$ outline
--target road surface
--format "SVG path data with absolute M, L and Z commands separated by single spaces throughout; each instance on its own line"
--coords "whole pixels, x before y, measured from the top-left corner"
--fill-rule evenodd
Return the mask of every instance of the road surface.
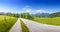
M 20 22 L 20 20 L 19 17 L 17 21 L 10 30 L 9 32 L 22 32 Z
M 56 26 L 44 24 L 37 23 L 33 21 L 25 19 L 21 19 L 23 18 L 20 19 L 26 24 L 30 31 L 31 32 L 60 32 L 60 26 Z

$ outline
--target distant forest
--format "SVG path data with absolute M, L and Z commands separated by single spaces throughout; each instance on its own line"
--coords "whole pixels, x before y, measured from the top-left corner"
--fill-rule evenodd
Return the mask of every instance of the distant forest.
M 24 18 L 33 19 L 33 17 L 47 17 L 51 18 L 56 17 L 60 17 L 60 12 L 50 13 L 52 14 L 46 13 L 41 13 L 43 14 L 38 13 L 37 15 L 37 13 L 35 14 L 23 13 L 20 14 L 16 13 L 6 13 L 0 12 L 0 15 L 4 15 L 8 16 L 19 17 Z

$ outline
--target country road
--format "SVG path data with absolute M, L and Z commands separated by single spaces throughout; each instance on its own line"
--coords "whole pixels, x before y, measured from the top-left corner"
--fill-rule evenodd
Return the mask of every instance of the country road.
M 31 32 L 60 32 L 60 26 L 56 26 L 44 24 L 37 23 L 33 21 L 25 19 L 21 19 L 23 18 L 20 19 L 26 24 L 30 31 Z
M 21 24 L 20 23 L 20 19 L 18 17 L 18 19 L 11 29 L 10 30 L 9 32 L 22 32 Z

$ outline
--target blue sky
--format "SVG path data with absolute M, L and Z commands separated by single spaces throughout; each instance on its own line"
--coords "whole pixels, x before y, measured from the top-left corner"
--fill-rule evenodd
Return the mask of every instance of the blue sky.
M 24 13 L 22 12 L 26 13 L 24 12 L 35 13 L 39 13 L 37 12 L 44 13 L 42 12 L 47 13 L 60 12 L 60 0 L 0 0 L 0 12 L 4 12 L 7 13 L 5 12 L 18 13 Z

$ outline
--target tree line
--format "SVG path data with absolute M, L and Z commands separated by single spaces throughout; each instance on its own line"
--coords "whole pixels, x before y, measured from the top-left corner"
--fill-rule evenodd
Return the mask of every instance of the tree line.
M 31 14 L 27 13 L 20 13 L 22 14 L 14 13 L 6 13 L 0 12 L 0 15 L 4 15 L 14 17 L 20 18 L 18 17 L 22 18 L 31 19 L 33 19 L 33 16 Z
M 60 17 L 60 12 L 56 12 L 54 13 L 50 13 L 52 14 L 46 13 L 48 14 L 44 13 L 41 15 L 42 14 L 33 15 L 40 18 L 49 18 Z
M 54 12 L 56 13 L 52 13 L 48 16 L 52 18 L 55 17 L 60 17 L 60 12 Z
M 20 16 L 21 18 L 32 19 L 35 17 L 31 14 L 27 13 L 21 13 Z
M 32 19 L 36 16 L 35 15 L 27 13 L 20 13 L 22 14 L 14 13 L 6 13 L 0 12 L 0 15 L 5 15 L 15 17 L 19 18 L 19 17 L 28 19 Z M 51 18 L 56 17 L 60 17 L 60 12 L 57 12 L 49 14 L 49 16 L 46 16 Z M 40 17 L 40 16 L 39 15 L 39 17 Z M 45 16 L 44 15 L 44 17 L 45 17 Z
M 17 13 L 8 13 L 0 12 L 0 15 L 2 15 L 14 17 L 19 17 L 21 15 Z

